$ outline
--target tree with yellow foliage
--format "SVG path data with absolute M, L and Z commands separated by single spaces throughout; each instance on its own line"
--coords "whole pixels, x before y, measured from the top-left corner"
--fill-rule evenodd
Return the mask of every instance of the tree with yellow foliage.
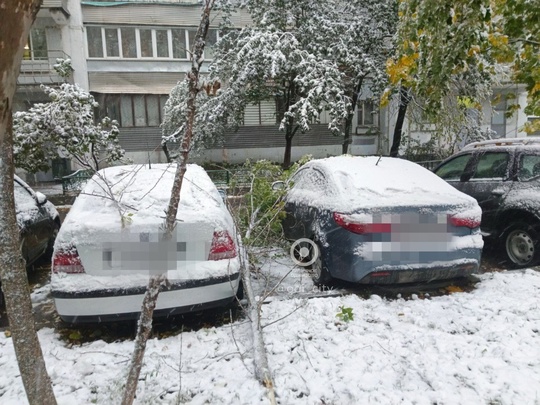
M 517 83 L 525 83 L 529 96 L 529 103 L 526 113 L 540 115 L 540 81 L 539 44 L 540 21 L 537 8 L 528 0 L 400 0 L 398 30 L 396 38 L 396 55 L 386 64 L 391 87 L 383 98 L 383 104 L 392 91 L 399 91 L 400 102 L 391 155 L 397 155 L 401 140 L 402 125 L 411 97 L 418 99 L 425 116 L 435 121 L 451 113 L 455 122 L 465 119 L 469 105 L 478 105 L 490 97 L 493 85 L 502 78 L 510 78 Z
M 492 44 L 500 51 L 500 58 L 509 63 L 512 69 L 512 78 L 514 82 L 524 84 L 528 93 L 528 103 L 524 111 L 529 115 L 540 116 L 540 3 L 528 0 L 492 0 L 492 6 L 495 17 L 495 31 L 491 38 L 498 38 L 499 42 Z M 540 130 L 539 124 L 535 130 Z M 531 127 L 531 131 L 535 129 Z

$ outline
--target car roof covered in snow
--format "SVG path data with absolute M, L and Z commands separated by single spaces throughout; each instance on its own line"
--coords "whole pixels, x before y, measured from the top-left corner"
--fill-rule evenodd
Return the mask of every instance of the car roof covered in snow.
M 312 160 L 299 169 L 298 173 L 310 168 L 322 173 L 326 179 L 325 184 L 320 185 L 326 191 L 293 187 L 287 198 L 291 201 L 297 201 L 301 200 L 313 202 L 315 196 L 315 203 L 323 208 L 349 212 L 362 208 L 367 208 L 397 206 L 404 206 L 413 207 L 438 205 L 476 208 L 477 204 L 473 198 L 459 191 L 433 173 L 417 164 L 403 159 L 387 157 L 338 156 L 324 159 Z
M 169 202 L 176 169 L 176 165 L 168 164 L 154 164 L 150 165 L 135 165 L 119 166 L 103 169 L 93 176 L 77 198 L 63 224 L 59 237 L 61 239 L 74 237 L 82 234 L 108 230 L 119 232 L 123 226 L 135 230 L 155 230 L 164 223 L 166 212 Z M 202 222 L 215 224 L 216 228 L 233 229 L 232 220 L 217 189 L 202 167 L 189 163 L 182 185 L 180 203 L 177 216 L 178 222 Z

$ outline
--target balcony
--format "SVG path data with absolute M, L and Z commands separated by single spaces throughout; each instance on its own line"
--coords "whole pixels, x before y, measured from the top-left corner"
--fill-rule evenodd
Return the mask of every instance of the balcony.
M 57 74 L 53 67 L 57 62 L 57 58 L 69 59 L 69 55 L 60 50 L 50 50 L 46 51 L 28 51 L 25 53 L 17 83 L 18 86 L 38 86 L 42 84 L 48 85 L 61 83 L 65 81 L 64 79 Z
M 177 4 L 200 5 L 202 0 L 83 0 L 82 3 L 83 4 L 111 3 L 117 2 L 126 3 L 173 3 Z M 106 4 L 109 5 L 111 4 Z

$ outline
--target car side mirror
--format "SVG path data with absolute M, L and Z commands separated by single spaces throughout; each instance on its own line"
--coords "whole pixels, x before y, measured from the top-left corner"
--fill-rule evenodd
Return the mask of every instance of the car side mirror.
M 223 201 L 226 202 L 227 200 L 227 193 L 225 189 L 218 188 L 218 192 L 220 195 Z
M 38 204 L 41 205 L 45 204 L 47 202 L 47 198 L 43 193 L 39 192 L 35 192 L 36 197 L 37 201 Z
M 286 185 L 284 181 L 277 181 L 271 184 L 273 185 L 271 186 L 273 191 L 277 191 L 282 190 L 286 188 Z

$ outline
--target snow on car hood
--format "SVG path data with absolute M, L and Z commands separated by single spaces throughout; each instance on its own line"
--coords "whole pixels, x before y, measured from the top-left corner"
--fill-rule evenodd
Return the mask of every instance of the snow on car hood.
M 164 221 L 170 197 L 175 173 L 176 165 L 160 164 L 140 165 L 119 166 L 103 169 L 94 175 L 77 198 L 65 220 L 57 239 L 57 243 L 73 243 L 76 247 L 80 242 L 88 243 L 95 242 L 96 236 L 104 233 L 137 232 L 145 231 L 158 232 Z M 179 222 L 194 223 L 209 223 L 217 229 L 225 229 L 232 233 L 234 229 L 232 219 L 226 208 L 220 195 L 203 168 L 193 164 L 189 164 L 183 181 L 177 218 Z
M 298 190 L 293 187 L 287 197 L 289 201 L 308 201 L 312 204 L 316 204 L 322 208 L 344 212 L 352 212 L 362 208 L 393 207 L 412 207 L 436 205 L 452 206 L 462 213 L 466 212 L 472 216 L 480 216 L 481 212 L 475 199 L 459 191 L 433 173 L 417 164 L 403 159 L 386 157 L 371 157 L 339 156 L 329 158 L 310 161 L 302 168 L 313 167 L 326 174 L 330 184 L 325 193 L 319 193 L 314 200 L 313 190 Z

